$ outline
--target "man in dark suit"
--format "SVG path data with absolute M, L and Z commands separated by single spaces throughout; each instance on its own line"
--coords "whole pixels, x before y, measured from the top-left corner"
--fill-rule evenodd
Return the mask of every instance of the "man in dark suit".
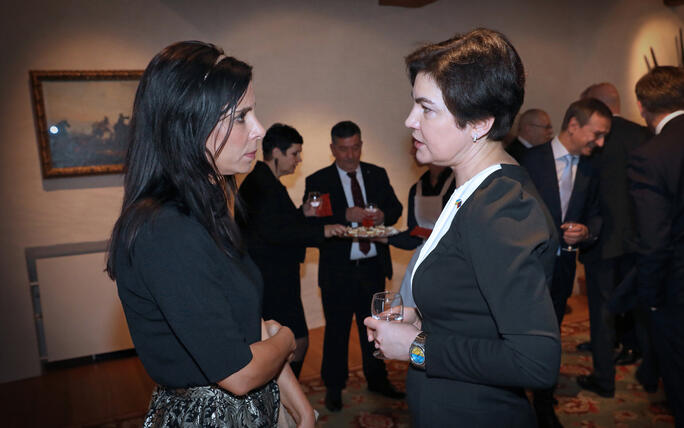
M 595 241 L 601 227 L 597 194 L 598 180 L 588 157 L 595 147 L 603 146 L 604 137 L 610 130 L 611 112 L 603 103 L 594 99 L 584 99 L 572 103 L 567 110 L 563 120 L 560 134 L 548 143 L 527 150 L 518 161 L 527 169 L 551 215 L 561 238 L 561 246 L 557 252 L 550 292 L 559 327 L 565 313 L 567 299 L 571 295 L 575 276 L 577 247 L 590 245 Z M 535 391 L 534 403 L 540 427 L 556 427 L 560 426 L 553 410 L 553 389 L 549 390 Z
M 590 86 L 582 93 L 582 98 L 596 98 L 605 104 L 612 112 L 611 130 L 605 139 L 604 147 L 594 153 L 592 160 L 599 175 L 599 199 L 602 227 L 596 243 L 582 255 L 586 273 L 590 321 L 591 348 L 593 360 L 593 374 L 578 376 L 577 381 L 582 388 L 592 391 L 604 397 L 613 397 L 615 389 L 614 345 L 616 341 L 616 316 L 609 309 L 609 301 L 614 291 L 626 277 L 635 264 L 634 226 L 627 185 L 627 157 L 636 148 L 643 144 L 650 136 L 648 129 L 635 123 L 620 117 L 620 96 L 614 85 L 606 82 Z M 638 334 L 642 339 L 639 347 L 644 354 L 644 361 L 639 368 L 639 377 L 646 389 L 652 391 L 656 389 L 658 380 L 650 350 L 648 334 Z M 646 332 L 638 313 L 633 318 L 636 324 L 631 331 Z M 623 345 L 624 357 L 635 356 L 634 346 Z
M 649 126 L 654 129 L 656 135 L 644 145 L 633 151 L 629 159 L 628 176 L 630 183 L 630 195 L 634 204 L 637 233 L 637 287 L 641 301 L 649 310 L 654 348 L 657 355 L 669 405 L 674 415 L 676 427 L 684 427 L 684 69 L 680 67 L 663 66 L 654 68 L 637 82 L 636 93 L 640 111 Z
M 348 345 L 352 316 L 356 316 L 356 322 L 360 338 L 366 338 L 366 329 L 362 321 L 369 315 L 372 295 L 385 289 L 385 278 L 391 278 L 392 270 L 389 249 L 386 244 L 346 239 L 332 239 L 321 244 L 318 277 L 326 323 L 321 374 L 327 389 L 325 405 L 330 411 L 339 411 L 342 406 L 341 391 L 345 386 L 348 375 Z M 402 213 L 402 207 L 391 186 L 386 172 L 383 168 L 360 161 L 362 144 L 360 128 L 350 120 L 335 124 L 331 131 L 332 141 L 330 147 L 335 160 L 333 164 L 314 173 L 306 178 L 305 196 L 312 190 L 329 195 L 332 216 L 308 219 L 319 224 L 334 224 L 361 225 L 365 219 L 376 225 L 393 225 Z M 360 339 L 364 373 L 370 390 L 392 398 L 403 398 L 404 394 L 395 390 L 388 380 L 384 362 L 373 356 L 373 344 Z M 371 213 L 363 207 L 370 202 L 375 203 L 378 209 Z
M 510 144 L 506 146 L 506 151 L 516 159 L 519 159 L 524 152 L 531 148 L 548 142 L 553 136 L 553 128 L 550 118 L 546 112 L 540 109 L 529 109 L 520 115 L 518 122 L 518 135 Z

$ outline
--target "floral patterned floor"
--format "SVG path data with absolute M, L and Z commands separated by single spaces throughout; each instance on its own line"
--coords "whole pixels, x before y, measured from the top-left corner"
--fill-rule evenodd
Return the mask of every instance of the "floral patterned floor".
M 646 393 L 634 378 L 636 365 L 618 367 L 616 378 L 616 394 L 614 398 L 603 398 L 593 393 L 581 390 L 574 381 L 577 375 L 590 373 L 592 366 L 590 353 L 576 351 L 576 344 L 589 339 L 589 320 L 577 322 L 565 322 L 562 327 L 563 351 L 557 394 L 558 401 L 557 414 L 565 428 L 621 428 L 674 427 L 673 418 L 663 405 L 664 397 L 662 385 L 655 394 Z M 410 418 L 406 401 L 388 399 L 368 391 L 361 369 L 351 371 L 347 387 L 343 392 L 344 409 L 337 413 L 328 412 L 324 405 L 325 389 L 319 377 L 302 381 L 303 389 L 314 407 L 320 412 L 319 427 L 387 428 L 411 427 Z M 404 381 L 407 364 L 389 360 L 387 364 L 391 382 L 401 390 L 405 389 Z M 127 428 L 141 425 L 143 419 L 139 416 L 96 426 L 103 428 Z
M 607 428 L 612 427 L 620 428 L 637 427 L 674 427 L 674 419 L 664 405 L 665 398 L 662 383 L 656 393 L 646 393 L 634 377 L 637 365 L 617 366 L 616 375 L 616 393 L 614 398 L 604 398 L 580 388 L 575 381 L 576 376 L 590 373 L 592 369 L 591 353 L 576 351 L 576 345 L 589 338 L 589 320 L 572 323 L 564 323 L 562 327 L 562 344 L 563 350 L 559 381 L 556 395 L 559 402 L 557 414 L 565 427 Z
M 662 389 L 662 384 L 657 392 L 653 394 L 646 393 L 634 377 L 636 365 L 618 367 L 616 377 L 616 394 L 614 398 L 603 398 L 593 393 L 580 389 L 575 380 L 577 375 L 590 373 L 592 368 L 591 353 L 576 351 L 576 344 L 589 339 L 589 320 L 564 324 L 562 328 L 563 351 L 557 394 L 558 401 L 557 414 L 564 427 L 601 428 L 617 427 L 616 428 L 674 427 L 673 418 L 662 404 L 665 398 Z M 319 426 L 367 428 L 382 428 L 407 427 L 411 425 L 407 406 L 405 400 L 393 400 L 368 392 L 361 369 L 351 371 L 347 387 L 343 392 L 344 411 L 337 413 L 328 412 L 324 405 L 325 389 L 320 379 L 311 379 L 302 381 L 304 389 L 312 404 L 320 413 Z M 407 364 L 394 361 L 388 363 L 390 379 L 399 389 L 404 390 L 404 378 Z

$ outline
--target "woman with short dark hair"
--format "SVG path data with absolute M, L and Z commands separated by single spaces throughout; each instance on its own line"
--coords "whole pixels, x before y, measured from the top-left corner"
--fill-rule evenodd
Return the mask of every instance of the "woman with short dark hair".
M 524 392 L 524 388 L 547 388 L 555 383 L 560 363 L 560 337 L 548 290 L 558 243 L 552 221 L 528 175 L 503 149 L 500 141 L 507 132 L 522 103 L 524 94 L 524 69 L 515 49 L 501 33 L 485 29 L 478 29 L 442 42 L 424 47 L 409 55 L 406 60 L 413 89 L 414 105 L 405 123 L 412 131 L 419 161 L 453 168 L 457 186 L 421 251 L 412 274 L 412 291 L 418 309 L 406 308 L 403 322 L 390 322 L 367 318 L 368 338 L 388 357 L 412 362 L 407 379 L 407 397 L 415 426 L 536 427 L 535 416 Z
M 264 281 L 263 306 L 263 318 L 275 320 L 293 330 L 297 344 L 293 359 L 290 364 L 296 376 L 300 373 L 308 346 L 308 330 L 301 298 L 300 265 L 304 260 L 306 246 L 318 246 L 327 238 L 342 234 L 346 227 L 342 225 L 312 225 L 305 222 L 305 216 L 315 214 L 308 203 L 297 209 L 279 178 L 294 173 L 297 166 L 301 161 L 303 139 L 296 129 L 284 124 L 276 123 L 268 129 L 262 142 L 264 160 L 257 162 L 255 167 L 241 184 L 239 191 L 240 199 L 244 202 L 245 208 L 241 224 L 246 240 L 249 253 L 261 271 Z
M 273 321 L 261 322 L 261 295 L 263 287 L 258 269 L 246 253 L 232 213 L 236 210 L 234 174 L 249 171 L 264 131 L 256 116 L 251 66 L 226 55 L 214 45 L 195 41 L 171 44 L 152 59 L 141 79 L 134 102 L 129 149 L 127 153 L 122 212 L 112 232 L 107 272 L 115 279 L 132 338 L 145 369 L 157 384 L 143 426 L 276 427 L 281 399 L 302 425 L 313 426 L 314 412 L 286 363 L 296 345 L 291 330 Z

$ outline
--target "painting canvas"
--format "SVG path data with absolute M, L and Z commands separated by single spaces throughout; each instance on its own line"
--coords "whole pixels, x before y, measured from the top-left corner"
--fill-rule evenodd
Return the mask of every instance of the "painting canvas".
M 132 105 L 142 71 L 30 71 L 33 99 L 41 157 L 42 170 L 44 178 L 122 172 L 128 137 Z

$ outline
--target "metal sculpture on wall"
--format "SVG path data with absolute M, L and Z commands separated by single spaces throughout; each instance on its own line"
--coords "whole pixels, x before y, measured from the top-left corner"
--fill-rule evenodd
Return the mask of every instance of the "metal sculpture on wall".
M 679 66 L 684 68 L 684 43 L 682 37 L 682 30 L 680 27 L 678 36 L 679 37 L 675 36 L 675 47 L 679 61 Z M 644 59 L 648 70 L 650 71 L 653 67 L 659 66 L 653 47 L 650 47 L 650 52 L 652 60 L 652 64 L 650 63 L 647 55 L 644 55 Z

